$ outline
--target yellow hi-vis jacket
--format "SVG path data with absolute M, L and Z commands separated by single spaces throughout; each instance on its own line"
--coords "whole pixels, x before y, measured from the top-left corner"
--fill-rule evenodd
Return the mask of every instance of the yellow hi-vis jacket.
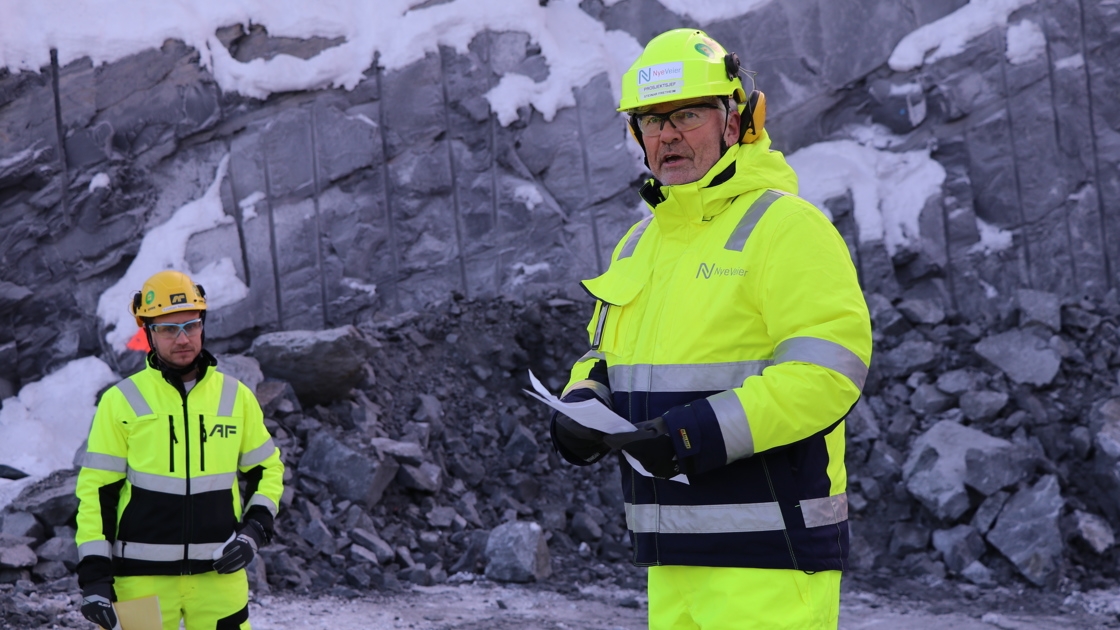
M 253 393 L 236 379 L 212 368 L 202 371 L 194 387 L 185 393 L 150 366 L 106 391 L 100 400 L 90 431 L 86 452 L 82 456 L 76 491 L 79 501 L 76 540 L 79 552 L 79 580 L 85 583 L 104 576 L 111 564 L 112 575 L 186 575 L 213 571 L 213 552 L 222 548 L 239 524 L 244 504 L 236 474 L 240 471 L 246 483 L 245 510 L 266 510 L 269 530 L 281 500 L 284 468 L 278 450 L 264 425 L 262 411 Z
M 847 508 L 843 418 L 858 399 L 870 364 L 871 336 L 869 316 L 848 248 L 825 214 L 796 195 L 796 176 L 765 135 L 754 144 L 733 146 L 699 182 L 668 187 L 651 180 L 641 191 L 653 215 L 633 226 L 616 246 L 608 272 L 582 284 L 598 300 L 589 328 L 592 348 L 573 368 L 566 392 L 590 388 L 632 423 L 664 417 L 689 484 L 640 476 L 620 457 L 627 519 L 636 564 L 829 570 L 845 568 L 848 549 Z

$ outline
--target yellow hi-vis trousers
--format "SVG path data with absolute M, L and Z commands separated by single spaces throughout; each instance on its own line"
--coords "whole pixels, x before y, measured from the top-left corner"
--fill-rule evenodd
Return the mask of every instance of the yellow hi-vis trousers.
M 825 571 L 809 574 L 795 570 L 697 567 L 688 566 L 653 566 L 648 569 L 649 630 L 837 630 L 838 623 L 841 571 Z
M 211 572 L 193 575 L 169 576 L 124 576 L 115 578 L 114 587 L 117 600 L 122 601 L 158 596 L 163 630 L 179 630 L 181 618 L 185 623 L 186 630 L 252 630 L 248 618 L 248 583 L 245 571 L 241 570 L 230 574 Z

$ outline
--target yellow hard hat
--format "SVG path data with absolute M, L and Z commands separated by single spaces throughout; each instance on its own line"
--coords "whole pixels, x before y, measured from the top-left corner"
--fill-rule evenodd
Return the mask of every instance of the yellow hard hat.
M 139 327 L 144 325 L 143 318 L 151 318 L 173 312 L 185 310 L 194 310 L 203 311 L 207 309 L 205 293 L 201 285 L 195 284 L 187 275 L 177 271 L 168 270 L 157 273 L 146 280 L 141 290 L 133 295 L 130 311 L 134 316 Z
M 765 97 L 755 89 L 748 98 L 739 75 L 741 62 L 736 54 L 727 52 L 724 47 L 702 31 L 694 29 L 673 29 L 653 38 L 623 77 L 618 111 L 625 112 L 661 103 L 708 96 L 735 97 L 742 118 L 740 142 L 751 143 L 761 135 L 765 111 Z M 640 132 L 632 129 L 641 145 Z

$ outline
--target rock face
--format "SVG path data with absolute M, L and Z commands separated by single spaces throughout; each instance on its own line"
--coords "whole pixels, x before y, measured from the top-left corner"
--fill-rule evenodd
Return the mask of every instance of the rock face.
M 328 402 L 347 397 L 350 391 L 368 377 L 366 369 L 370 352 L 375 343 L 368 339 L 353 325 L 321 331 L 288 331 L 264 334 L 254 340 L 249 352 L 260 364 L 264 375 L 290 383 L 298 396 L 313 402 Z
M 491 531 L 486 547 L 487 563 L 485 574 L 492 579 L 509 582 L 526 582 L 538 580 L 548 577 L 551 572 L 549 562 L 548 549 L 543 536 L 543 529 L 535 522 L 512 522 L 503 524 Z

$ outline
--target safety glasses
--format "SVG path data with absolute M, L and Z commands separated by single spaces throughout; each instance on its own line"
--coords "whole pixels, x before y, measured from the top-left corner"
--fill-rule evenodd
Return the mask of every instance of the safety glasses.
M 711 110 L 721 110 L 722 108 L 716 105 L 704 103 L 695 103 L 666 112 L 639 114 L 631 114 L 643 136 L 656 137 L 662 133 L 666 121 L 675 129 L 681 132 L 693 130 L 707 123 L 712 114 Z
M 162 339 L 175 339 L 179 337 L 180 332 L 189 337 L 193 337 L 197 336 L 202 332 L 203 326 L 201 318 L 197 318 L 183 323 L 150 323 L 145 326 L 153 335 Z

